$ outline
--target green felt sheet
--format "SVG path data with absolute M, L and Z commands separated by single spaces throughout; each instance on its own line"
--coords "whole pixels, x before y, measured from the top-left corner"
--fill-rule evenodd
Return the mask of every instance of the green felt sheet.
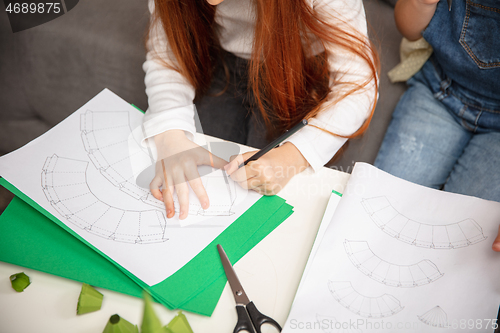
M 113 264 L 137 284 L 143 288 L 148 288 L 147 284 L 146 284 L 115 262 L 110 258 L 102 252 L 96 248 L 54 216 L 47 211 L 33 200 L 18 189 L 4 178 L 0 178 L 0 184 L 27 203 L 44 216 L 62 228 L 68 233 L 72 235 L 94 251 L 96 252 Z M 172 307 L 169 304 L 164 305 L 170 308 Z M 73 239 L 69 240 L 73 242 Z
M 276 196 L 262 198 L 229 227 L 215 240 L 180 270 L 161 283 L 151 288 L 88 243 L 57 219 L 5 180 L 0 178 L 0 183 L 27 202 L 16 197 L 0 217 L 0 260 L 34 269 L 134 296 L 141 297 L 141 288 L 149 290 L 155 299 L 169 308 L 178 308 L 208 316 L 212 314 L 224 287 L 226 281 L 218 255 L 214 256 L 216 244 L 221 242 L 233 263 L 237 261 L 292 213 L 292 207 Z
M 6 262 L 70 279 L 137 297 L 142 297 L 142 288 L 131 280 L 115 266 L 83 243 L 78 241 L 57 225 L 40 215 L 38 211 L 16 196 L 0 217 L 0 260 Z

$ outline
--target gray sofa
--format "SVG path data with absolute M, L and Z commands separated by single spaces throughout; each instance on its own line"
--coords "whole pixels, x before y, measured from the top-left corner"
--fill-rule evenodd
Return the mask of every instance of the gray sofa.
M 104 88 L 108 88 L 129 102 L 145 110 L 147 106 L 147 98 L 143 81 L 144 75 L 141 66 L 145 56 L 144 35 L 149 18 L 146 0 L 93 0 L 79 2 L 76 7 L 61 17 L 37 27 L 16 33 L 12 33 L 5 10 L 0 15 L 0 155 L 13 151 L 45 132 L 76 110 Z M 400 96 L 405 89 L 404 84 L 391 85 L 386 76 L 387 71 L 398 63 L 400 35 L 396 30 L 393 17 L 393 9 L 389 4 L 375 0 L 365 0 L 365 6 L 373 40 L 378 44 L 382 65 L 380 80 L 380 97 L 371 126 L 362 137 L 351 140 L 328 165 L 339 170 L 350 172 L 355 161 L 373 162 L 390 119 L 391 114 Z M 12 195 L 0 187 L 0 213 L 10 201 Z

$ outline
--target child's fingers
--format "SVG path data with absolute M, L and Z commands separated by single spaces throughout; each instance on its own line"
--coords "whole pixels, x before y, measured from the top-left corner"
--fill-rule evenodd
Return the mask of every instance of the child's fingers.
M 259 193 L 263 195 L 270 196 L 276 195 L 278 193 L 282 190 L 282 186 L 278 184 L 263 184 L 265 185 L 261 185 L 253 189 L 254 190 Z
M 252 153 L 246 153 L 242 155 L 238 155 L 229 165 L 226 170 L 226 171 L 231 177 L 235 182 L 241 183 L 251 179 L 259 175 L 259 170 L 258 165 L 258 161 L 253 161 L 246 165 L 239 168 L 239 164 L 240 166 L 243 160 L 244 161 L 251 157 L 255 153 L 251 152 Z
M 160 190 L 161 185 L 162 187 L 163 182 L 162 178 L 157 175 L 157 176 L 154 177 L 150 184 L 150 191 L 155 198 L 159 200 L 163 200 L 162 196 L 162 192 Z
M 253 190 L 262 195 L 267 195 L 267 190 L 264 185 L 260 185 L 262 186 L 258 186 L 252 189 Z
M 251 177 L 253 178 L 243 180 L 243 181 L 236 183 L 244 189 L 249 190 L 256 190 L 256 188 L 264 186 L 264 185 L 261 180 L 257 177 Z
M 175 214 L 175 210 L 172 193 L 169 186 L 165 185 L 162 190 L 162 200 L 164 203 L 167 214 L 167 218 L 172 218 Z
M 167 172 L 165 165 L 164 160 L 161 160 L 161 171 L 163 176 L 163 180 L 162 187 L 163 187 L 162 194 L 162 199 L 164 203 L 167 215 L 167 218 L 172 218 L 175 214 L 175 209 L 173 200 L 173 196 L 172 194 L 174 189 L 172 179 Z
M 237 184 L 243 188 L 243 189 L 247 190 L 251 189 L 250 186 L 250 184 L 246 181 L 242 181 L 244 182 L 238 182 Z
M 185 174 L 183 169 L 179 168 L 179 169 L 174 170 L 173 177 L 174 184 L 177 195 L 179 202 L 179 219 L 184 219 L 188 216 L 189 208 L 189 189 L 186 180 Z
M 207 165 L 210 165 L 214 168 L 218 169 L 222 169 L 229 163 L 223 159 L 209 152 L 208 154 L 209 156 L 209 164 L 208 163 L 204 163 Z
M 196 168 L 192 169 L 189 169 L 185 170 L 187 178 L 188 179 L 190 179 L 189 182 L 190 185 L 193 190 L 198 198 L 203 209 L 208 209 L 209 207 L 209 198 Z
M 167 215 L 167 218 L 171 218 L 174 217 L 175 213 L 175 208 L 172 194 L 174 189 L 172 185 L 172 178 L 167 176 L 162 186 L 162 200 L 164 203 Z
M 237 157 L 239 160 L 239 162 L 243 162 L 244 161 L 242 155 L 243 154 L 238 154 L 240 155 L 234 155 L 230 156 L 230 157 L 229 161 L 231 162 L 235 160 Z
M 249 182 L 250 180 L 254 179 L 254 182 L 257 177 L 261 183 L 262 181 L 262 173 L 260 168 L 259 167 L 258 161 L 253 161 L 251 162 L 245 166 L 238 169 L 230 175 L 233 180 L 241 185 L 241 183 L 245 182 Z
M 248 158 L 252 156 L 255 152 L 251 152 L 253 153 L 246 153 L 242 155 L 235 155 L 231 156 L 230 160 L 231 162 L 224 166 L 224 168 L 228 175 L 230 175 L 239 169 L 239 165 L 240 165 Z
M 202 147 L 197 147 L 184 152 L 185 156 L 194 161 L 198 165 L 208 165 L 214 168 L 218 169 L 222 169 L 228 162 L 221 158 L 215 155 Z M 176 155 L 171 158 L 175 158 L 177 160 L 181 159 L 181 156 Z
M 500 252 L 500 225 L 499 228 L 498 234 L 496 238 L 493 243 L 492 248 L 495 251 Z

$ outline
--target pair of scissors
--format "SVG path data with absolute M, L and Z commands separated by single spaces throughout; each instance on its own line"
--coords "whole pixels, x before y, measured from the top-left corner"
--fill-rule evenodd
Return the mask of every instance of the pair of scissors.
M 235 300 L 238 319 L 236 326 L 233 333 L 236 333 L 242 331 L 247 331 L 251 333 L 261 333 L 261 328 L 263 324 L 269 324 L 275 327 L 279 333 L 282 330 L 279 324 L 273 319 L 259 312 L 253 302 L 249 300 L 224 250 L 219 243 L 217 247 L 225 273 L 233 293 Z

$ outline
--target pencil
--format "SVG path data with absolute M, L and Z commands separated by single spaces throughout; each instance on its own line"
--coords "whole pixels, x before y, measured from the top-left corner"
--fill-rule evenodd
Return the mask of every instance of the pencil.
M 277 146 L 308 124 L 308 120 L 304 119 L 293 127 L 274 140 L 248 159 L 239 165 L 238 169 L 239 168 L 246 166 L 249 162 L 254 161 L 261 157 Z

